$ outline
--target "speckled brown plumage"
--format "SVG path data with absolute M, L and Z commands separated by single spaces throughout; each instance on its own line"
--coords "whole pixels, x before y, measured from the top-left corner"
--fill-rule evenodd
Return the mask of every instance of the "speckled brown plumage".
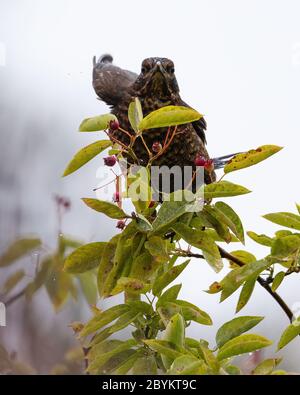
M 140 100 L 144 116 L 157 109 L 169 105 L 189 106 L 181 99 L 172 61 L 165 58 L 148 58 L 143 61 L 140 76 L 112 65 L 110 56 L 104 55 L 99 59 L 98 63 L 94 62 L 93 85 L 98 96 L 112 107 L 112 113 L 116 115 L 122 128 L 133 134 L 128 118 L 128 106 L 137 96 Z M 206 144 L 205 135 L 206 123 L 203 118 L 195 122 L 178 126 L 175 136 L 167 150 L 153 162 L 153 165 L 170 167 L 177 165 L 181 167 L 188 166 L 194 166 L 194 161 L 197 155 L 209 158 L 205 145 Z M 148 130 L 143 136 L 150 151 L 154 142 L 160 142 L 163 146 L 168 128 Z M 134 147 L 134 152 L 144 166 L 149 159 L 147 151 L 140 138 L 137 138 Z M 122 130 L 115 130 L 113 136 L 128 146 L 129 138 Z M 205 182 L 209 183 L 215 180 L 215 172 L 205 174 Z

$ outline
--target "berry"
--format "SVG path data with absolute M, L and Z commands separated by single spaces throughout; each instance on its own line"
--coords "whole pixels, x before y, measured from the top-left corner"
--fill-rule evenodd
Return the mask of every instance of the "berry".
M 152 147 L 152 151 L 155 153 L 157 153 L 161 151 L 162 150 L 162 146 L 160 142 L 158 141 L 157 141 L 153 143 Z
M 148 204 L 148 208 L 153 208 L 155 205 L 155 201 L 150 201 L 149 206 Z
M 197 156 L 194 161 L 194 164 L 197 166 L 205 166 L 206 162 L 206 159 L 202 156 Z
M 65 198 L 63 202 L 63 205 L 65 209 L 69 209 L 71 205 L 71 204 L 70 200 Z
M 120 126 L 118 120 L 111 120 L 109 123 L 109 127 L 110 131 L 114 131 L 118 129 L 119 129 Z
M 115 165 L 116 161 L 117 161 L 116 156 L 112 155 L 114 156 L 109 156 L 104 158 L 104 164 L 107 166 L 111 167 Z
M 116 228 L 120 229 L 124 229 L 126 225 L 125 222 L 126 221 L 120 220 L 117 222 Z
M 212 172 L 214 168 L 214 164 L 212 159 L 208 159 L 205 164 L 204 167 L 208 172 Z
M 119 192 L 117 192 L 113 194 L 113 202 L 116 202 L 114 203 L 119 202 L 120 202 L 120 196 Z

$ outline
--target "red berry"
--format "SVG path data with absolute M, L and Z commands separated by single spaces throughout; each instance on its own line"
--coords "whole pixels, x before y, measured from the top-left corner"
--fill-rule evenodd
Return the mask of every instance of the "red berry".
M 118 120 L 111 120 L 109 123 L 109 128 L 111 131 L 115 131 L 115 130 L 119 129 L 120 126 Z
M 148 204 L 148 208 L 153 208 L 155 204 L 155 201 L 150 201 L 149 206 Z
M 109 156 L 104 158 L 104 164 L 107 166 L 111 167 L 115 165 L 116 161 L 117 161 L 116 156 L 112 155 L 114 156 Z
M 124 229 L 126 225 L 125 222 L 126 221 L 120 220 L 117 222 L 116 228 L 120 229 Z
M 208 172 L 211 172 L 214 168 L 214 164 L 212 159 L 208 159 L 205 164 L 204 167 Z
M 120 196 L 119 192 L 117 192 L 113 194 L 113 202 L 116 202 L 114 203 L 119 202 L 120 202 Z
M 70 200 L 65 198 L 63 204 L 63 205 L 65 209 L 69 209 L 71 205 L 71 204 Z
M 153 143 L 152 147 L 152 151 L 156 153 L 160 152 L 162 150 L 162 146 L 160 142 L 157 141 Z
M 197 156 L 194 161 L 195 165 L 198 166 L 205 166 L 206 162 L 206 159 L 202 156 Z

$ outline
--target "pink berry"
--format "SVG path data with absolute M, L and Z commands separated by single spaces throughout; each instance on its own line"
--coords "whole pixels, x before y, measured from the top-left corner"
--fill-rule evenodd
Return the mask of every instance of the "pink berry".
M 152 146 L 152 151 L 155 153 L 157 153 L 161 151 L 162 150 L 162 146 L 160 142 L 157 141 L 153 143 Z
M 116 228 L 120 229 L 124 229 L 126 225 L 125 222 L 126 221 L 120 220 L 117 222 Z
M 112 155 L 114 156 L 109 156 L 104 158 L 104 164 L 107 166 L 111 167 L 115 165 L 116 161 L 117 161 L 116 156 Z
M 120 126 L 118 120 L 111 120 L 109 123 L 109 128 L 111 131 L 115 131 L 115 130 L 119 129 Z
M 206 162 L 206 159 L 202 156 L 197 156 L 194 161 L 194 164 L 197 166 L 205 166 Z
M 113 194 L 113 202 L 116 202 L 114 203 L 119 202 L 120 202 L 120 196 L 119 192 L 117 192 Z

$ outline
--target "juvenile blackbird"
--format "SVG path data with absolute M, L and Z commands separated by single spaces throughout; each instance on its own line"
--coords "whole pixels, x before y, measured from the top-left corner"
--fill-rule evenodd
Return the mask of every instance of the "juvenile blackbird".
M 124 70 L 112 64 L 113 59 L 111 55 L 104 55 L 97 61 L 93 58 L 93 86 L 98 97 L 111 107 L 111 111 L 118 118 L 121 128 L 133 134 L 128 117 L 128 106 L 136 97 L 140 100 L 144 116 L 155 110 L 168 105 L 174 105 L 191 107 L 181 99 L 175 74 L 174 63 L 171 59 L 157 57 L 147 58 L 142 62 L 140 75 Z M 175 136 L 166 151 L 154 161 L 151 165 L 161 166 L 165 165 L 169 167 L 176 165 L 181 167 L 188 166 L 195 168 L 195 159 L 199 156 L 210 159 L 205 146 L 206 142 L 205 134 L 206 126 L 206 121 L 202 118 L 195 122 L 178 126 Z M 143 135 L 150 152 L 154 143 L 164 144 L 168 128 L 160 128 L 151 130 Z M 137 138 L 133 149 L 142 166 L 148 163 L 149 157 L 147 150 L 141 139 Z M 125 145 L 129 145 L 129 136 L 119 129 L 114 132 L 113 136 Z M 205 173 L 205 183 L 215 182 L 215 174 L 213 170 Z

